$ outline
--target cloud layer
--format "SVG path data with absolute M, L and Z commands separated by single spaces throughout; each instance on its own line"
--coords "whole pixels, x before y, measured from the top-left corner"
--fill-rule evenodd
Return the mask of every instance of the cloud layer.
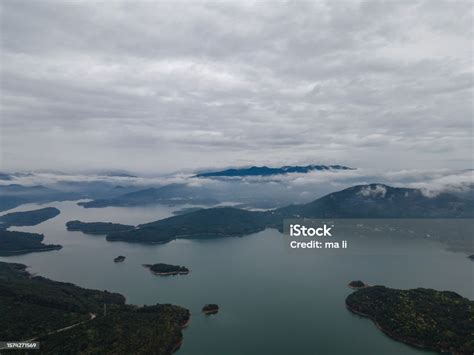
M 216 166 L 255 164 L 330 163 L 371 168 L 470 168 L 472 164 L 473 74 L 473 9 L 469 1 L 397 1 L 247 2 L 129 1 L 85 2 L 4 0 L 1 9 L 1 126 L 0 167 L 7 170 L 27 170 L 45 168 L 68 170 L 115 168 L 157 173 Z

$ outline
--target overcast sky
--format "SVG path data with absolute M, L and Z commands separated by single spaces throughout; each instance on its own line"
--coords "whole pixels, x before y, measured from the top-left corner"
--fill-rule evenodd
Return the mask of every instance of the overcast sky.
M 86 2 L 1 0 L 1 170 L 57 169 L 62 171 L 100 168 L 161 173 L 184 169 L 255 164 L 328 163 L 380 169 L 472 168 L 473 110 L 473 5 L 468 1 L 383 1 L 271 2 L 90 1 Z

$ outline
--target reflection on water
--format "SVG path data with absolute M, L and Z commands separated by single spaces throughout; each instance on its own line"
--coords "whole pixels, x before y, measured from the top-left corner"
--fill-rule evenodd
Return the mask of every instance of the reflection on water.
M 189 308 L 193 314 L 191 325 L 184 332 L 184 343 L 178 355 L 250 354 L 418 354 L 423 352 L 392 340 L 376 329 L 371 321 L 354 315 L 345 309 L 344 299 L 352 291 L 345 286 L 350 281 L 358 278 L 370 284 L 381 284 L 396 288 L 408 288 L 423 287 L 455 291 L 468 298 L 474 298 L 473 281 L 473 263 L 464 254 L 449 252 L 442 245 L 418 239 L 401 241 L 396 247 L 411 253 L 376 254 L 370 251 L 373 246 L 362 239 L 354 241 L 356 248 L 367 250 L 367 254 L 350 253 L 339 255 L 327 255 L 315 253 L 290 253 L 281 241 L 282 235 L 275 230 L 267 230 L 247 237 L 199 240 L 179 240 L 163 245 L 138 245 L 119 242 L 106 242 L 104 237 L 66 231 L 65 223 L 70 220 L 118 222 L 128 224 L 139 224 L 170 216 L 174 208 L 161 206 L 122 208 L 85 209 L 72 202 L 58 202 L 45 205 L 60 208 L 60 216 L 33 227 L 23 227 L 16 230 L 45 233 L 45 243 L 60 243 L 65 247 L 58 251 L 0 258 L 3 261 L 18 262 L 30 265 L 30 271 L 56 280 L 72 282 L 84 287 L 120 292 L 126 296 L 128 302 L 137 304 L 172 303 Z M 158 262 L 185 265 L 193 271 L 188 275 L 173 277 L 156 277 L 141 265 Z M 218 315 L 205 317 L 199 310 L 205 303 L 218 303 L 221 310 Z M 120 254 L 126 256 L 125 262 L 116 264 L 112 259 Z M 37 208 L 35 204 L 18 207 L 15 211 Z

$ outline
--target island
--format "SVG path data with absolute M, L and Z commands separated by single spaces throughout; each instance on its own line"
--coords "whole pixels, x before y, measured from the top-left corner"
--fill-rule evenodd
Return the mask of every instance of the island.
M 202 312 L 206 314 L 207 315 L 215 314 L 218 313 L 219 309 L 219 306 L 216 304 L 207 304 L 202 308 Z
M 124 295 L 112 292 L 87 289 L 68 283 L 54 281 L 40 276 L 34 276 L 28 273 L 25 265 L 20 264 L 0 262 L 0 307 L 2 314 L 0 318 L 0 339 L 11 339 L 21 341 L 40 341 L 42 354 L 96 354 L 100 353 L 123 354 L 133 353 L 167 355 L 177 351 L 182 341 L 182 328 L 189 323 L 190 313 L 186 308 L 168 304 L 160 304 L 140 307 L 126 304 Z
M 468 259 L 474 260 L 474 254 L 467 257 L 470 258 Z
M 354 289 L 358 289 L 363 288 L 370 287 L 370 286 L 366 284 L 362 281 L 361 280 L 357 280 L 355 281 L 351 281 L 348 285 L 348 287 Z
M 372 319 L 378 328 L 391 338 L 413 346 L 439 352 L 449 352 L 457 354 L 473 354 L 474 347 L 474 302 L 453 292 L 421 288 L 406 290 L 393 289 L 382 286 L 373 286 L 359 289 L 351 294 L 346 299 L 346 306 L 351 312 Z
M 143 264 L 143 266 L 147 268 L 153 273 L 157 275 L 163 276 L 174 275 L 184 275 L 189 273 L 189 269 L 186 267 L 177 265 L 173 265 L 162 263 L 158 263 L 156 264 Z
M 106 234 L 116 232 L 120 232 L 133 230 L 136 226 L 116 223 L 102 222 L 82 222 L 78 220 L 75 220 L 66 222 L 66 227 L 68 231 L 79 231 L 85 234 Z
M 45 208 L 39 209 L 21 212 L 16 212 L 8 213 L 0 217 L 0 228 L 5 229 L 11 226 L 33 226 L 55 217 L 60 214 L 60 210 L 56 208 L 52 207 L 47 207 Z
M 119 256 L 115 258 L 114 257 L 114 262 L 117 263 L 122 262 L 127 258 L 124 256 L 120 256 L 122 255 Z
M 11 231 L 0 229 L 0 255 L 4 256 L 24 254 L 34 252 L 41 252 L 45 251 L 58 250 L 62 248 L 62 245 L 52 244 L 43 244 L 44 234 L 14 231 Z

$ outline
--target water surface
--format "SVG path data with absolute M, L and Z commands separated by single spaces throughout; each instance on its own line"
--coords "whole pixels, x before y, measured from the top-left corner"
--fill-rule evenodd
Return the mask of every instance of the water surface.
M 379 331 L 370 320 L 354 315 L 345 309 L 344 300 L 351 291 L 346 286 L 349 281 L 359 278 L 370 284 L 381 284 L 395 288 L 411 288 L 422 287 L 454 291 L 470 299 L 474 299 L 473 278 L 473 263 L 464 254 L 447 251 L 442 245 L 422 240 L 401 241 L 391 249 L 392 253 L 379 254 L 368 241 L 359 240 L 352 245 L 357 252 L 338 255 L 329 255 L 322 253 L 290 253 L 285 247 L 280 233 L 270 229 L 246 237 L 197 240 L 180 240 L 162 245 L 140 245 L 117 242 L 106 242 L 105 237 L 66 231 L 65 224 L 69 220 L 118 222 L 128 224 L 139 224 L 170 216 L 174 208 L 162 206 L 149 207 L 85 209 L 72 202 L 55 202 L 40 207 L 53 206 L 62 210 L 60 215 L 37 226 L 14 229 L 46 234 L 45 242 L 63 244 L 63 250 L 10 257 L 0 257 L 1 261 L 18 262 L 30 265 L 30 271 L 55 280 L 71 282 L 84 287 L 119 292 L 126 296 L 127 302 L 137 304 L 171 303 L 189 308 L 192 313 L 192 322 L 184 332 L 184 343 L 178 355 L 307 354 L 420 354 L 424 352 L 392 340 Z M 159 262 L 185 265 L 193 271 L 187 276 L 158 277 L 153 275 L 141 264 Z M 218 315 L 206 316 L 199 311 L 205 303 L 218 303 L 221 309 Z M 7 212 L 38 208 L 38 204 L 29 204 Z M 112 259 L 120 254 L 126 256 L 125 262 L 116 264 Z

